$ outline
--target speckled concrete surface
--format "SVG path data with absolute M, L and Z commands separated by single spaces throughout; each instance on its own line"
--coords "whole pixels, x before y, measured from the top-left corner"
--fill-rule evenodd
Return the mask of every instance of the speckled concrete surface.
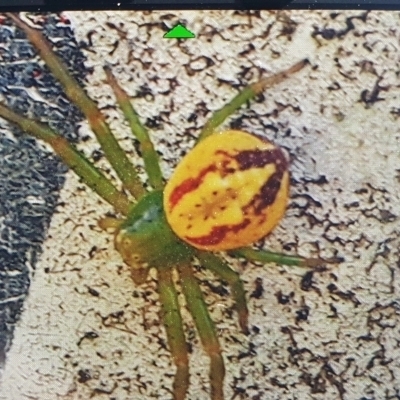
M 5 352 L 11 344 L 13 329 L 18 318 L 31 281 L 51 217 L 54 211 L 67 168 L 42 144 L 0 121 L 0 272 L 0 363 L 4 364 Z M 61 132 L 71 140 L 77 140 L 77 124 L 82 118 L 79 112 L 70 105 L 49 73 L 40 69 L 35 52 L 21 33 L 7 24 L 7 20 L 0 15 L 0 92 L 3 99 L 14 108 L 31 114 L 44 116 L 53 128 Z M 83 55 L 77 45 L 69 25 L 61 23 L 59 17 L 51 16 L 45 28 L 46 35 L 57 41 L 59 50 L 74 69 L 75 76 L 79 79 L 84 77 Z
M 207 271 L 199 274 L 212 315 L 217 324 L 227 368 L 225 390 L 227 399 L 396 399 L 400 394 L 400 350 L 398 346 L 400 314 L 399 280 L 400 148 L 400 12 L 327 11 L 259 12 L 249 14 L 229 12 L 170 12 L 122 13 L 64 13 L 73 22 L 75 36 L 87 60 L 87 91 L 98 101 L 136 165 L 140 166 L 109 88 L 105 85 L 101 67 L 107 61 L 135 101 L 135 106 L 152 133 L 163 160 L 163 171 L 168 176 L 208 117 L 246 83 L 286 67 L 307 56 L 312 65 L 261 96 L 256 103 L 242 109 L 226 124 L 265 135 L 286 148 L 292 158 L 292 198 L 285 220 L 265 241 L 266 248 L 304 255 L 341 256 L 345 261 L 317 272 L 296 268 L 239 263 L 235 265 L 245 284 L 249 302 L 251 335 L 240 334 L 228 292 Z M 173 370 L 159 318 L 154 276 L 145 286 L 135 287 L 112 242 L 112 238 L 97 227 L 97 220 L 111 209 L 68 173 L 53 215 L 19 323 L 3 371 L 0 399 L 170 399 Z M 208 363 L 187 313 L 183 312 L 191 350 L 191 383 L 189 399 L 209 399 Z M 179 21 L 199 36 L 189 41 L 162 40 L 163 33 Z M 87 155 L 99 156 L 85 122 L 81 123 L 78 136 L 85 139 L 79 146 Z M 1 135 L 13 135 L 3 124 Z M 97 163 L 109 171 L 103 158 Z

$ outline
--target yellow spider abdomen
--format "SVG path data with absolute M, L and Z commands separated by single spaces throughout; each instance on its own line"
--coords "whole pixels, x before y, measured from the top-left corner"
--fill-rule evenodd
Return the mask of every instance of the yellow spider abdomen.
M 182 159 L 165 188 L 164 195 L 164 208 L 168 222 L 177 236 L 196 248 L 214 251 L 233 249 L 251 244 L 265 236 L 273 229 L 283 216 L 288 200 L 289 180 L 288 161 L 282 149 L 267 141 L 249 133 L 232 130 L 213 134 L 199 143 Z

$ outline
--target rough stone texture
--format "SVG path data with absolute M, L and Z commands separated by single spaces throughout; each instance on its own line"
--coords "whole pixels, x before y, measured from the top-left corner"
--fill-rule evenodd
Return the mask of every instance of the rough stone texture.
M 15 324 L 19 317 L 41 249 L 61 188 L 64 183 L 64 175 L 67 169 L 55 155 L 39 142 L 6 124 L 1 119 L 0 124 L 0 297 L 0 365 L 4 363 L 5 353 L 10 345 Z M 77 124 L 82 118 L 80 113 L 69 104 L 60 87 L 50 73 L 43 68 L 34 50 L 20 31 L 16 30 L 5 18 L 0 16 L 0 91 L 2 98 L 14 109 L 29 115 L 40 116 L 55 129 L 61 132 L 71 140 L 76 141 Z M 74 75 L 81 80 L 84 71 L 83 56 L 78 47 L 69 24 L 62 23 L 57 16 L 48 16 L 48 22 L 45 27 L 45 33 L 57 43 L 57 48 L 74 70 Z
M 329 11 L 241 12 L 161 12 L 65 13 L 75 27 L 75 35 L 87 59 L 87 90 L 101 107 L 137 166 L 142 163 L 134 154 L 130 134 L 117 109 L 110 89 L 104 83 L 102 65 L 107 62 L 135 101 L 136 110 L 150 129 L 163 160 L 162 167 L 167 178 L 213 110 L 218 109 L 246 84 L 308 56 L 312 65 L 260 96 L 256 102 L 236 113 L 226 125 L 269 137 L 289 151 L 292 165 L 292 196 L 287 215 L 278 228 L 265 241 L 265 248 L 306 256 L 343 257 L 344 262 L 315 271 L 271 265 L 264 266 L 243 262 L 234 264 L 245 284 L 250 308 L 250 336 L 241 335 L 229 295 L 225 287 L 208 272 L 198 273 L 221 341 L 227 368 L 225 383 L 226 399 L 395 399 L 400 396 L 399 301 L 400 127 L 400 12 Z M 112 236 L 97 228 L 97 220 L 111 209 L 68 173 L 31 283 L 30 292 L 7 359 L 0 391 L 0 399 L 48 398 L 53 399 L 170 399 L 173 371 L 164 332 L 159 319 L 155 275 L 146 285 L 135 287 L 112 242 Z M 209 399 L 208 362 L 187 312 L 183 311 L 191 352 L 191 383 L 189 399 Z M 79 148 L 98 159 L 98 164 L 109 171 L 84 121 L 78 134 L 86 139 Z M 162 40 L 163 33 L 179 22 L 185 24 L 198 38 L 184 41 Z M 2 125 L 2 136 L 10 134 Z

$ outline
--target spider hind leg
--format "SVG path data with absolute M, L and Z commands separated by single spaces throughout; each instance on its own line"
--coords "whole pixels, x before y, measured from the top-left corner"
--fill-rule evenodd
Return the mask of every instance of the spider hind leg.
M 199 136 L 198 142 L 214 133 L 215 129 L 244 104 L 253 99 L 259 94 L 269 87 L 270 87 L 283 81 L 291 75 L 303 69 L 310 62 L 306 59 L 303 59 L 287 69 L 270 76 L 262 79 L 254 83 L 249 85 L 243 89 L 229 102 L 219 110 L 215 111 L 210 118 L 205 124 Z

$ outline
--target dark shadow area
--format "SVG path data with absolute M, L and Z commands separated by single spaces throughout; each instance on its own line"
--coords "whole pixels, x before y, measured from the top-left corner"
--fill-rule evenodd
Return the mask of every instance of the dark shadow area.
M 60 190 L 63 186 L 67 169 L 54 154 L 33 138 L 26 135 L 0 119 L 0 308 L 0 364 L 4 363 L 5 355 L 11 344 L 14 328 L 19 319 L 23 305 L 28 293 L 30 284 L 46 233 L 58 200 Z M 83 119 L 78 110 L 73 107 L 62 93 L 61 86 L 56 82 L 21 32 L 6 22 L 0 26 L 1 63 L 0 68 L 0 91 L 2 100 L 16 111 L 44 122 L 73 141 L 77 140 L 77 123 Z M 84 79 L 85 71 L 83 63 L 84 59 L 67 20 L 62 22 L 57 15 L 49 15 L 45 23 L 44 32 L 56 44 L 57 50 L 79 74 L 78 79 Z

